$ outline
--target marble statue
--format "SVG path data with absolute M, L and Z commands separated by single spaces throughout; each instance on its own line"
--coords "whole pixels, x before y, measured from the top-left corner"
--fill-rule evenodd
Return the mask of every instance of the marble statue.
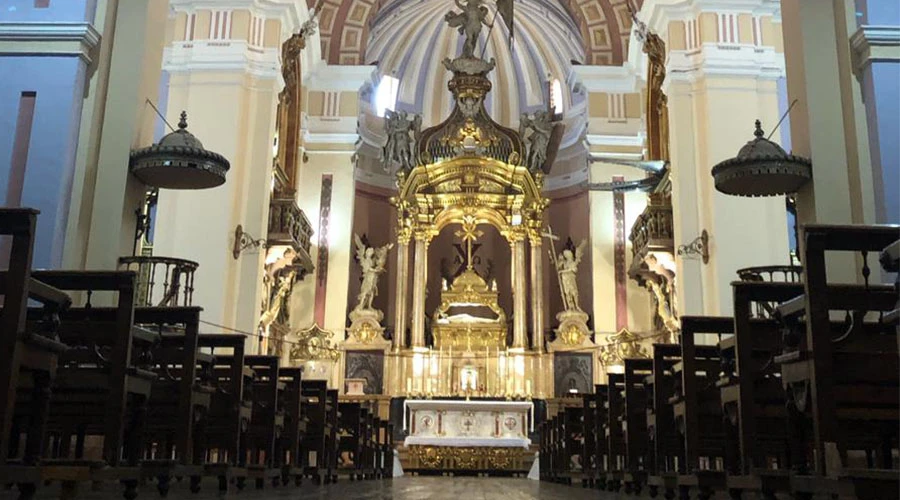
M 461 35 L 465 35 L 465 40 L 461 56 L 463 58 L 476 58 L 475 53 L 476 46 L 482 26 L 489 26 L 487 21 L 488 9 L 483 4 L 483 0 L 466 0 L 465 5 L 459 0 L 454 0 L 456 6 L 463 11 L 458 13 L 453 11 L 448 12 L 445 16 L 445 20 L 451 27 L 455 27 Z
M 582 240 L 573 253 L 570 249 L 566 249 L 558 256 L 556 264 L 564 306 L 566 311 L 571 311 L 582 312 L 579 303 L 578 288 L 576 279 L 578 268 L 583 256 L 583 250 L 586 244 L 586 240 Z
M 418 138 L 421 127 L 421 117 L 415 114 L 411 121 L 406 111 L 399 111 L 385 110 L 385 130 L 388 137 L 382 152 L 382 158 L 386 172 L 390 170 L 391 162 L 399 163 L 401 171 L 410 171 L 414 166 L 414 146 Z
M 530 118 L 527 113 L 523 113 L 520 122 L 520 135 L 526 143 L 526 149 L 525 164 L 528 169 L 533 172 L 542 169 L 547 158 L 547 152 L 553 127 L 552 117 L 548 111 L 538 111 Z M 531 135 L 525 136 L 529 130 Z
M 393 247 L 393 243 L 378 248 L 374 247 L 367 247 L 363 242 L 359 235 L 355 235 L 356 253 L 357 258 L 362 269 L 363 278 L 359 294 L 357 298 L 358 302 L 355 310 L 373 310 L 372 302 L 377 294 L 377 281 L 380 274 L 385 271 L 385 265 L 388 251 Z

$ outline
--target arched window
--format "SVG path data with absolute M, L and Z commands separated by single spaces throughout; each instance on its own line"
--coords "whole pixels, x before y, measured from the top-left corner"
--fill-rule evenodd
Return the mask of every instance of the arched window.
M 393 110 L 395 106 L 399 87 L 399 80 L 392 76 L 386 75 L 381 78 L 375 93 L 375 100 L 374 104 L 377 116 L 383 117 L 386 110 Z
M 562 114 L 564 110 L 564 102 L 561 81 L 555 77 L 551 82 L 550 95 L 551 108 L 552 108 L 554 114 Z

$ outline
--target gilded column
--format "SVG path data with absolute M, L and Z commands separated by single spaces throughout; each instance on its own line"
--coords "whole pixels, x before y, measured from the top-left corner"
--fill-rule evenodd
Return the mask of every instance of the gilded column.
M 407 310 L 408 268 L 409 236 L 404 237 L 402 236 L 398 238 L 397 260 L 397 272 L 395 318 L 395 331 L 393 337 L 393 349 L 397 351 L 401 350 L 406 344 Z
M 543 335 L 544 315 L 543 292 L 543 261 L 541 253 L 542 249 L 540 237 L 530 239 L 531 257 L 531 279 L 532 313 L 532 341 L 533 349 L 537 352 L 543 352 Z
M 429 238 L 425 235 L 417 234 L 415 248 L 414 273 L 411 336 L 411 347 L 425 347 L 425 297 L 427 273 L 427 250 L 429 243 Z
M 527 326 L 527 302 L 526 304 L 527 293 L 525 261 L 525 240 L 523 235 L 515 235 L 510 238 L 513 249 L 513 300 L 514 304 L 513 343 L 511 347 L 516 348 L 522 348 L 526 346 Z

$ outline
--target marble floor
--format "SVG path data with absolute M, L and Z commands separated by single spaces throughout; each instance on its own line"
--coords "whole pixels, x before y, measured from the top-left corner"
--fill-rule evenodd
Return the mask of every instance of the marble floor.
M 345 499 L 440 500 L 526 500 L 535 499 L 558 500 L 574 500 L 589 499 L 616 500 L 618 496 L 597 491 L 524 479 L 503 478 L 447 477 L 421 477 L 406 476 L 387 481 L 373 481 L 353 482 L 342 479 L 338 484 L 325 486 L 304 485 L 299 488 L 294 487 L 263 490 L 259 491 L 249 488 L 239 493 L 230 493 L 224 497 L 217 494 L 214 483 L 204 484 L 204 491 L 197 495 L 190 495 L 186 484 L 174 484 L 168 498 L 172 500 L 198 500 L 224 498 L 254 500 L 303 499 Z M 123 498 L 118 488 L 91 492 L 86 486 L 76 498 L 87 500 L 113 500 Z M 148 486 L 140 492 L 139 499 L 160 499 L 152 485 Z M 41 490 L 37 498 L 42 499 L 58 498 L 51 487 Z M 17 496 L 14 491 L 0 490 L 0 500 L 13 500 Z

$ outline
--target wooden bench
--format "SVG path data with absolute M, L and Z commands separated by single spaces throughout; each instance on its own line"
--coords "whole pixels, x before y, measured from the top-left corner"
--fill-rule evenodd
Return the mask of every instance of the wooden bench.
M 284 409 L 283 411 L 285 383 L 281 381 L 280 374 L 279 358 L 275 356 L 251 355 L 244 358 L 244 366 L 253 371 L 253 378 L 249 389 L 252 406 L 251 418 L 245 434 L 246 449 L 249 456 L 247 467 L 248 478 L 254 480 L 257 489 L 262 489 L 267 481 L 275 488 L 281 483 L 283 473 L 281 459 L 280 438 L 284 431 Z
M 148 363 L 150 349 L 160 340 L 158 334 L 134 326 L 135 273 L 130 271 L 34 271 L 31 276 L 55 288 L 84 296 L 84 302 L 59 314 L 59 338 L 71 348 L 60 355 L 56 381 L 52 388 L 46 431 L 54 436 L 53 458 L 44 460 L 41 475 L 44 481 L 61 481 L 64 497 L 74 496 L 79 482 L 121 481 L 125 487 L 124 498 L 135 498 L 140 477 L 141 439 L 144 432 L 147 407 L 153 384 L 157 377 Z M 85 442 L 90 435 L 102 439 L 102 448 L 95 457 L 85 453 Z M 92 305 L 92 297 L 106 293 L 114 295 L 112 308 Z M 28 309 L 29 321 L 41 322 L 41 309 Z M 27 405 L 16 404 L 17 410 L 27 411 Z M 73 436 L 76 442 L 74 451 L 69 448 Z
M 252 418 L 253 404 L 249 392 L 245 390 L 252 382 L 255 374 L 245 363 L 245 336 L 236 334 L 201 334 L 198 341 L 201 351 L 213 356 L 212 380 L 215 390 L 212 396 L 208 413 L 203 417 L 196 437 L 198 447 L 204 458 L 204 475 L 218 478 L 218 490 L 224 494 L 233 482 L 239 490 L 244 488 L 248 477 L 246 465 L 248 456 L 246 434 Z
M 647 421 L 648 449 L 647 481 L 650 498 L 655 498 L 661 488 L 666 498 L 674 498 L 677 487 L 677 458 L 682 447 L 679 433 L 676 429 L 673 408 L 669 401 L 674 395 L 676 383 L 675 378 L 674 365 L 681 361 L 681 347 L 676 344 L 653 344 L 652 373 L 644 377 L 644 384 L 647 395 L 646 417 Z
M 306 398 L 302 393 L 302 367 L 282 367 L 279 372 L 284 388 L 283 398 L 284 428 L 281 438 L 282 483 L 287 485 L 292 477 L 296 486 L 300 486 L 304 475 L 302 461 L 302 438 L 307 431 L 309 420 L 304 411 L 306 407 Z
M 595 446 L 593 460 L 595 472 L 595 486 L 600 489 L 606 489 L 606 473 L 608 469 L 609 453 L 608 441 L 604 433 L 608 420 L 607 402 L 608 394 L 608 384 L 598 384 L 594 386 L 593 403 L 595 410 L 594 426 L 591 428 L 594 435 Z
M 803 284 L 795 283 L 742 281 L 732 283 L 733 294 L 735 335 L 721 341 L 719 347 L 723 360 L 723 370 L 718 385 L 725 419 L 726 435 L 725 468 L 728 473 L 726 485 L 731 494 L 756 493 L 773 500 L 776 494 L 789 492 L 789 455 L 787 449 L 785 397 L 778 365 L 773 361 L 783 350 L 781 323 L 769 314 L 770 304 L 783 302 L 802 292 Z
M 806 278 L 803 295 L 778 306 L 778 314 L 793 332 L 784 354 L 777 357 L 788 401 L 788 414 L 794 473 L 791 479 L 791 487 L 796 498 L 809 498 L 817 494 L 855 495 L 859 499 L 898 498 L 898 474 L 893 468 L 893 450 L 897 448 L 898 430 L 900 426 L 900 361 L 896 326 L 884 321 L 882 316 L 896 309 L 897 297 L 895 286 L 869 283 L 871 271 L 866 260 L 868 254 L 882 251 L 900 238 L 900 230 L 895 226 L 840 226 L 808 225 L 803 232 L 805 244 L 803 254 Z M 861 256 L 864 284 L 845 284 L 828 280 L 825 256 L 835 252 L 850 252 Z M 848 465 L 849 451 L 865 452 L 864 471 Z M 844 323 L 835 328 L 834 314 L 845 315 Z
M 315 484 L 320 484 L 329 479 L 333 473 L 333 469 L 329 468 L 329 441 L 336 423 L 330 420 L 331 411 L 329 407 L 326 381 L 318 380 L 303 380 L 302 385 L 302 394 L 305 399 L 305 413 L 308 419 L 307 432 L 303 435 L 301 447 L 301 462 L 304 474 L 312 479 Z
M 652 375 L 653 363 L 652 359 L 624 359 L 624 410 L 621 419 L 626 452 L 625 457 L 625 472 L 623 478 L 625 494 L 632 493 L 639 495 L 647 479 L 649 441 L 646 409 L 649 401 L 648 393 L 644 384 L 646 377 Z
M 583 446 L 581 452 L 582 476 L 582 486 L 592 488 L 596 485 L 598 477 L 597 456 L 597 440 L 596 427 L 597 411 L 595 393 L 582 394 L 582 410 Z
M 41 479 L 40 470 L 51 386 L 55 380 L 59 357 L 68 347 L 58 339 L 56 314 L 70 307 L 71 300 L 68 295 L 31 277 L 32 257 L 38 211 L 30 209 L 0 209 L 0 235 L 11 237 L 7 267 L 0 281 L 0 294 L 4 298 L 0 310 L 0 358 L 5 361 L 0 368 L 0 389 L 5 397 L 0 397 L 0 485 L 17 483 L 22 500 L 32 498 Z M 31 377 L 33 389 L 31 417 L 23 429 L 14 426 L 14 412 L 20 380 Z M 26 327 L 26 313 L 29 299 L 41 303 L 44 317 L 39 329 Z M 26 443 L 21 458 L 18 461 L 20 435 L 24 429 Z
M 719 391 L 715 384 L 721 368 L 721 361 L 718 347 L 714 345 L 697 345 L 695 336 L 710 335 L 720 337 L 724 334 L 733 334 L 733 318 L 723 317 L 683 316 L 682 321 L 681 344 L 681 361 L 675 364 L 672 369 L 676 374 L 676 391 L 669 401 L 673 406 L 673 415 L 684 444 L 678 459 L 679 474 L 677 481 L 680 495 L 684 498 L 688 496 L 691 489 L 696 489 L 699 500 L 708 500 L 715 490 L 725 488 L 725 475 L 722 469 L 724 435 Z
M 603 435 L 607 442 L 606 487 L 607 491 L 619 491 L 623 484 L 627 453 L 621 419 L 624 414 L 624 400 L 623 396 L 624 386 L 624 374 L 608 373 L 607 398 L 605 402 L 606 417 L 603 431 Z
M 200 492 L 200 480 L 203 474 L 203 453 L 198 451 L 195 437 L 199 432 L 203 416 L 208 412 L 215 388 L 212 384 L 213 355 L 199 352 L 199 320 L 201 307 L 140 307 L 135 309 L 135 322 L 143 328 L 160 333 L 160 341 L 152 348 L 152 369 L 157 375 L 149 401 L 145 431 L 143 438 L 141 467 L 144 479 L 155 479 L 160 496 L 167 496 L 172 478 L 190 477 L 191 492 Z

